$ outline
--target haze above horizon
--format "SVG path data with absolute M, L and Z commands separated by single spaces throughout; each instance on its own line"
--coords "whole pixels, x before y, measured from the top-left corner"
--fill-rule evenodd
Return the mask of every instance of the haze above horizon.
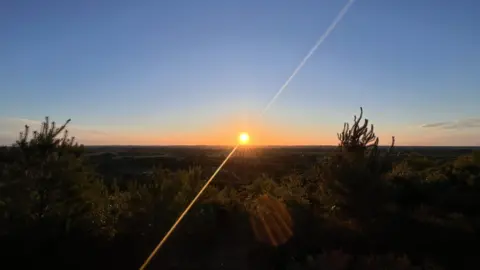
M 362 105 L 365 117 L 373 123 L 382 145 L 389 144 L 391 136 L 395 136 L 397 145 L 480 146 L 480 79 L 478 75 L 480 59 L 480 2 L 473 0 L 445 1 L 401 1 L 357 0 L 348 13 L 262 118 L 258 117 L 262 110 L 338 13 L 347 1 L 291 1 L 283 0 L 253 1 L 113 1 L 41 1 L 25 0 L 0 4 L 0 95 L 0 145 L 12 143 L 26 123 L 36 130 L 46 115 L 60 124 L 71 117 L 70 133 L 85 145 L 227 145 L 235 143 L 240 131 L 249 132 L 252 145 L 335 145 L 344 122 L 350 122 Z

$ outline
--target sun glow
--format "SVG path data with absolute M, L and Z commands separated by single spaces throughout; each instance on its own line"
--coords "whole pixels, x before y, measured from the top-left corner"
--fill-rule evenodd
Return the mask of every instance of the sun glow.
M 248 134 L 249 133 L 244 132 L 240 133 L 240 134 L 238 138 L 239 143 L 242 144 L 246 144 L 248 143 L 250 138 Z

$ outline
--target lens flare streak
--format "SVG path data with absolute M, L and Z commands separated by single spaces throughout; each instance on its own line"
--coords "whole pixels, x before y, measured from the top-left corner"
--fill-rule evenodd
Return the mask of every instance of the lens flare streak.
M 260 114 L 261 117 L 268 110 L 280 95 L 315 52 L 324 41 L 336 27 L 337 25 L 343 18 L 355 0 L 349 0 L 336 17 L 327 29 L 318 40 L 313 47 L 303 59 L 283 85 L 279 89 Z M 232 150 L 221 164 L 212 175 L 195 197 L 182 213 L 167 233 L 145 261 L 140 268 L 140 270 L 144 270 L 156 253 L 165 242 L 181 221 L 212 181 L 226 163 L 235 152 L 239 146 L 238 143 Z M 273 238 L 272 232 L 268 226 L 264 226 L 264 229 L 270 239 L 275 245 L 284 241 Z M 248 142 L 248 134 L 241 136 L 240 134 L 240 143 L 244 142 Z M 261 217 L 262 224 L 265 217 Z M 292 232 L 287 231 L 287 235 Z M 256 223 L 253 219 L 252 222 Z
M 188 212 L 209 185 L 210 183 L 215 177 L 230 158 L 234 154 L 237 149 L 239 145 L 236 145 L 227 156 L 225 159 L 216 170 L 204 185 L 194 198 L 177 219 L 170 229 L 165 235 L 146 260 L 140 268 L 140 270 L 144 270 L 149 263 L 160 248 L 161 248 L 168 238 Z

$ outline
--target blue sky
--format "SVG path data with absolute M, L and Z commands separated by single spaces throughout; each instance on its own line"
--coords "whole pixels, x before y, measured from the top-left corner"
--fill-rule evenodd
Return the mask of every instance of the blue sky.
M 347 1 L 339 0 L 316 0 L 168 1 L 25 1 L 19 0 L 0 3 L 0 96 L 0 143 L 9 143 L 26 122 L 35 126 L 47 115 L 60 122 L 72 117 L 71 133 L 87 144 L 227 144 L 235 141 L 236 134 L 243 130 L 249 131 L 253 141 L 259 144 L 336 144 L 336 133 L 363 106 L 366 116 L 374 124 L 382 142 L 386 143 L 394 134 L 401 145 L 480 145 L 480 2 L 475 0 L 357 0 L 347 14 L 298 74 L 263 118 L 258 115 L 326 29 Z

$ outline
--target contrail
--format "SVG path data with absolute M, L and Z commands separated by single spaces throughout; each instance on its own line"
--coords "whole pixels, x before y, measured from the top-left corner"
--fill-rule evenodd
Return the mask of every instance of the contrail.
M 290 76 L 273 97 L 263 110 L 261 114 L 262 115 L 267 111 L 296 75 L 324 41 L 336 27 L 337 25 L 343 18 L 348 11 L 351 6 L 356 0 L 349 0 L 345 6 L 341 10 L 333 21 L 327 29 L 318 40 L 316 43 L 296 68 Z

